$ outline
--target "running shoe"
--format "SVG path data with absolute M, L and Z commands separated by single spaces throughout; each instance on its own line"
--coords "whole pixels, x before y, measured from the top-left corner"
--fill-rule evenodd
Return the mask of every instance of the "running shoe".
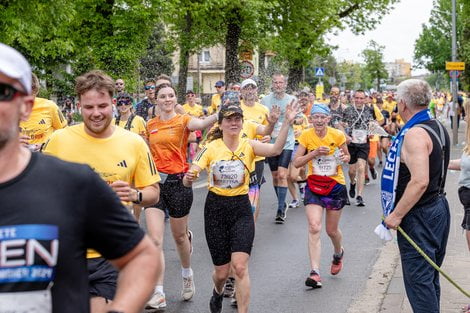
M 334 254 L 333 257 L 333 258 L 330 271 L 332 275 L 337 275 L 341 270 L 343 266 L 343 262 L 342 262 L 344 254 L 344 249 L 342 249 L 341 256 L 339 257 Z
M 297 199 L 295 199 L 287 206 L 290 208 L 295 208 L 299 207 L 300 203 Z
M 305 284 L 306 286 L 314 288 L 320 288 L 322 287 L 321 278 L 319 274 L 314 270 L 313 269 L 310 273 L 309 277 L 306 279 Z
M 356 205 L 360 207 L 364 207 L 365 205 L 365 203 L 362 197 L 363 196 L 357 196 L 356 199 Z
M 210 300 L 209 307 L 210 305 L 210 313 L 219 313 L 222 311 L 223 297 L 223 292 L 222 294 L 218 294 L 214 287 L 213 292 L 213 294 Z
M 367 176 L 369 175 L 365 175 L 365 178 L 364 185 L 369 185 L 370 181 L 369 177 Z
M 275 219 L 275 223 L 278 224 L 284 224 L 285 220 L 285 218 L 286 214 L 284 213 L 278 213 Z
M 224 297 L 233 297 L 233 296 L 235 292 L 235 279 L 232 277 L 228 277 L 228 278 L 226 281 L 224 289 Z
M 370 168 L 371 175 L 373 180 L 376 180 L 377 178 L 377 173 L 375 169 L 376 168 Z
M 187 278 L 183 277 L 183 284 L 182 297 L 184 301 L 187 301 L 191 299 L 195 293 L 195 287 L 193 277 L 193 275 L 192 275 L 188 277 Z
M 356 184 L 350 184 L 349 195 L 350 197 L 354 199 L 356 194 L 355 189 Z
M 190 255 L 192 255 L 193 251 L 193 246 L 192 242 L 193 238 L 193 233 L 192 231 L 188 229 L 187 232 L 190 245 Z
M 148 302 L 145 308 L 160 309 L 166 308 L 166 299 L 164 294 L 158 291 L 154 293 L 151 298 Z

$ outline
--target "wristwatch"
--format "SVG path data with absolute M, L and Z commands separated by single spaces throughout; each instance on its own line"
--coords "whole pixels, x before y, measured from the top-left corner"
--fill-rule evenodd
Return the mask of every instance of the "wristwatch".
M 141 191 L 136 189 L 137 193 L 137 198 L 134 202 L 133 200 L 133 203 L 138 204 L 140 204 L 142 202 L 143 196 L 142 192 Z M 114 313 L 112 312 L 107 312 L 110 313 Z

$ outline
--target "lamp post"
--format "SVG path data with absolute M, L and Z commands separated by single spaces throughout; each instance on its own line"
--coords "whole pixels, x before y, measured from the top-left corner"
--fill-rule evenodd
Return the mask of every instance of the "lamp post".
M 458 90 L 457 82 L 457 78 L 455 74 L 452 77 L 452 98 L 453 100 L 452 105 L 454 114 L 452 126 L 452 143 L 454 146 L 457 145 L 458 141 L 457 114 L 458 98 L 457 88 Z M 452 0 L 452 62 L 457 62 L 457 56 L 456 33 L 456 0 Z

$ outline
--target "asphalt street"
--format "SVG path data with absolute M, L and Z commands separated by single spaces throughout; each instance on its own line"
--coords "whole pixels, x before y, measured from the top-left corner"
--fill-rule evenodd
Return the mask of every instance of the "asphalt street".
M 268 182 L 261 188 L 261 214 L 256 226 L 256 235 L 251 257 L 249 270 L 252 284 L 250 312 L 311 313 L 346 312 L 353 300 L 358 297 L 363 289 L 383 244 L 373 232 L 380 220 L 381 210 L 379 200 L 380 190 L 378 181 L 372 181 L 365 189 L 364 198 L 366 207 L 358 207 L 353 204 L 344 208 L 340 224 L 343 235 L 343 244 L 345 249 L 344 268 L 339 275 L 333 276 L 329 273 L 333 247 L 323 228 L 322 237 L 321 273 L 323 285 L 322 289 L 311 289 L 303 285 L 310 270 L 307 248 L 307 225 L 303 206 L 288 210 L 286 223 L 282 225 L 274 224 L 274 218 L 276 211 L 276 198 L 271 181 L 271 175 L 267 167 L 264 174 Z M 211 275 L 213 269 L 205 238 L 203 226 L 203 208 L 207 191 L 205 174 L 194 185 L 194 200 L 190 215 L 190 228 L 194 234 L 192 262 L 196 287 L 196 293 L 192 300 L 187 302 L 182 301 L 180 295 L 182 286 L 181 269 L 168 223 L 166 223 L 164 246 L 166 263 L 165 286 L 167 305 L 165 312 L 174 313 L 184 313 L 209 312 L 208 304 L 213 287 Z M 230 305 L 230 300 L 225 298 L 223 312 L 237 312 Z

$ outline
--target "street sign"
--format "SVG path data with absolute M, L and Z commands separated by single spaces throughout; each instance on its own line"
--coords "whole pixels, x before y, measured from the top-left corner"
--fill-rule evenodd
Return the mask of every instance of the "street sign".
M 451 70 L 453 71 L 449 71 L 449 75 L 452 79 L 454 77 L 456 78 L 460 77 L 461 72 L 456 70 Z
M 446 70 L 450 71 L 454 71 L 454 70 L 458 71 L 462 71 L 465 70 L 465 63 L 463 62 L 446 62 Z
M 316 67 L 315 70 L 315 76 L 319 77 L 323 77 L 325 75 L 325 71 L 323 67 Z
M 328 80 L 329 84 L 331 85 L 335 85 L 337 81 L 335 77 L 330 77 Z
M 241 78 L 246 79 L 252 77 L 254 73 L 254 65 L 249 61 L 245 60 L 240 63 L 240 74 Z

